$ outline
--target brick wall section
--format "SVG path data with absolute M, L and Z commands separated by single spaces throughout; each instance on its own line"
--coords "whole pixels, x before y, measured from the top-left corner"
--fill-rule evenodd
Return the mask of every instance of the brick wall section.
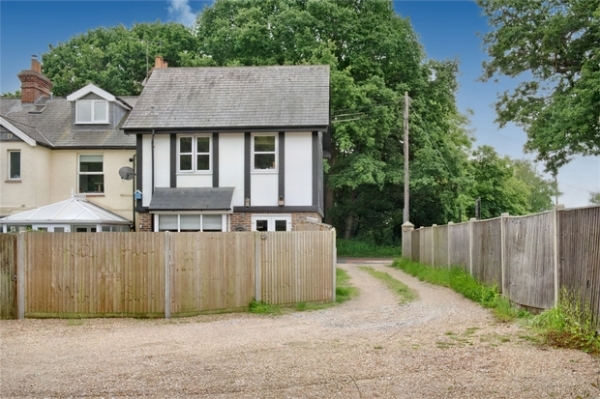
M 154 231 L 153 228 L 153 219 L 152 214 L 148 213 L 137 213 L 137 218 L 136 216 L 137 222 L 136 231 L 141 232 L 150 232 Z
M 253 212 L 255 213 L 247 212 L 236 212 L 231 215 L 230 220 L 230 231 L 236 231 L 236 228 L 244 227 L 246 231 L 251 231 L 251 221 L 252 215 L 256 215 L 261 213 Z M 299 221 L 303 221 L 307 217 L 315 218 L 321 223 L 321 218 L 319 214 L 315 212 L 300 212 L 296 213 L 291 213 L 292 221 L 292 230 L 296 230 L 296 226 Z M 273 213 L 264 213 L 266 214 L 273 215 Z

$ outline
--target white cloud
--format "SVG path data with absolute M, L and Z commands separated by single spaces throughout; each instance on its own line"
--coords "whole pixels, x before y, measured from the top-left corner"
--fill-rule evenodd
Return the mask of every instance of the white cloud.
M 169 9 L 168 7 L 169 16 L 178 22 L 186 26 L 191 28 L 195 26 L 196 20 L 196 14 L 192 11 L 190 6 L 187 0 L 169 0 Z

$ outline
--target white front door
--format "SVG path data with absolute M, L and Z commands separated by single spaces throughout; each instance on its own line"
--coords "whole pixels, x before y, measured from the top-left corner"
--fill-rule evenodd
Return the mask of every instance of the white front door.
M 252 215 L 252 231 L 291 231 L 291 215 L 262 215 Z

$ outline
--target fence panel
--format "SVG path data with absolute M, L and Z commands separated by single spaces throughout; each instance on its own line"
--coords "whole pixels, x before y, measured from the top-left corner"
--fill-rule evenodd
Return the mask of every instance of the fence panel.
M 443 267 L 448 267 L 448 228 L 447 224 L 442 226 L 437 226 L 433 227 L 434 242 L 435 244 L 433 251 L 434 258 L 433 261 L 433 265 Z
M 264 302 L 274 304 L 285 304 L 314 301 L 331 301 L 333 297 L 333 275 L 332 264 L 334 231 L 310 232 L 295 231 L 285 233 L 277 232 L 260 233 L 261 239 L 261 297 Z M 296 256 L 300 253 L 304 256 Z
M 0 234 L 0 319 L 13 319 L 17 317 L 17 299 L 16 280 L 12 278 L 17 275 L 17 234 Z
M 561 231 L 559 238 L 559 252 L 561 261 L 559 271 L 560 285 L 577 294 L 582 302 L 589 305 L 594 316 L 597 325 L 600 326 L 600 207 L 592 207 L 579 209 L 563 210 L 559 212 L 559 224 Z
M 211 310 L 239 309 L 248 305 L 254 296 L 254 269 L 255 255 L 254 234 L 246 232 L 231 232 L 227 233 L 178 233 L 171 236 L 173 267 L 171 271 L 171 313 L 180 315 L 193 314 Z
M 416 262 L 420 262 L 420 249 L 421 247 L 420 242 L 421 230 L 418 230 L 418 229 L 411 232 L 411 260 Z
M 160 255 L 164 251 L 161 236 L 150 233 L 30 233 L 26 235 L 27 259 L 25 268 L 26 282 L 26 316 L 35 317 L 56 317 L 62 315 L 93 317 L 98 316 L 137 316 L 160 315 L 164 312 L 164 295 L 161 295 L 164 284 L 164 272 Z
M 553 243 L 554 225 L 553 212 L 521 217 L 511 217 L 506 219 L 505 256 L 506 267 L 505 284 L 508 289 L 507 293 L 512 302 L 530 307 L 544 309 L 552 307 L 555 299 L 554 278 L 554 254 Z
M 448 225 L 449 229 L 448 231 L 450 246 L 450 265 L 463 267 L 465 271 L 469 272 L 470 250 L 470 222 Z
M 425 227 L 421 228 L 420 249 L 420 262 L 430 265 L 433 265 L 434 259 L 434 242 L 433 227 Z
M 502 284 L 501 256 L 502 258 L 501 245 L 501 218 L 487 220 L 474 222 L 473 230 L 473 276 L 479 281 L 491 285 L 497 285 L 500 289 Z

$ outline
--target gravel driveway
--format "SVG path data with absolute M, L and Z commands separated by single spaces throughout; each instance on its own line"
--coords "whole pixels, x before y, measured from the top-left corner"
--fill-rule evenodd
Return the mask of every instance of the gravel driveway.
M 380 282 L 350 263 L 340 266 L 347 270 L 361 293 L 359 297 L 339 306 L 319 311 L 290 313 L 277 317 L 246 314 L 214 315 L 168 320 L 94 319 L 80 321 L 56 320 L 1 321 L 1 381 L 0 394 L 1 398 L 32 397 L 94 397 L 115 398 L 136 397 L 287 398 L 600 398 L 600 372 L 600 360 L 577 351 L 552 349 L 531 343 L 528 332 L 513 324 L 500 324 L 485 310 L 447 289 L 422 283 L 398 270 L 374 264 L 370 267 L 387 272 L 419 292 L 419 300 L 399 307 L 398 300 Z

